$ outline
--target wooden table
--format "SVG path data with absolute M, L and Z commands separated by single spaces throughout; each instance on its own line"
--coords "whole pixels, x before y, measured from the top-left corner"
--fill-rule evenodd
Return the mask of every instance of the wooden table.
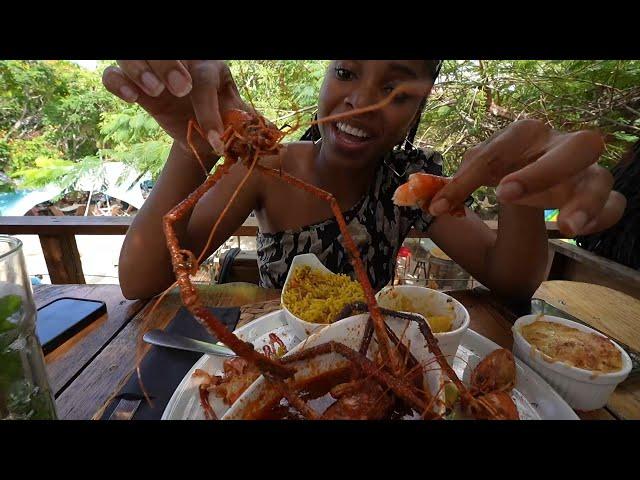
M 90 325 L 45 357 L 60 419 L 92 419 L 99 418 L 105 406 L 120 389 L 134 371 L 136 347 L 139 336 L 150 328 L 164 328 L 181 306 L 176 290 L 171 292 L 156 309 L 152 316 L 146 315 L 155 302 L 125 300 L 117 285 L 41 285 L 34 288 L 35 299 L 38 307 L 60 297 L 75 297 L 104 300 L 107 304 L 107 314 Z M 588 322 L 640 351 L 640 302 L 618 292 L 600 286 L 568 282 L 554 281 L 544 283 L 535 296 L 544 299 L 567 312 Z M 470 328 L 506 348 L 512 348 L 511 325 L 518 316 L 486 292 L 465 290 L 450 293 L 465 305 L 471 316 Z M 263 313 L 265 308 L 275 308 L 280 295 L 278 290 L 260 289 L 254 285 L 238 283 L 199 287 L 205 304 L 212 306 L 241 306 L 241 325 Z M 636 377 L 628 380 L 619 386 L 604 409 L 591 412 L 577 412 L 582 419 L 640 419 L 640 378 Z

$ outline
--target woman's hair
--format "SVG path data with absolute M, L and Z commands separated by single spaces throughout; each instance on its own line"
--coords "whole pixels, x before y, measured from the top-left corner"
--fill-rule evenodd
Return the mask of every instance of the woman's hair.
M 398 147 L 400 147 L 407 151 L 414 149 L 413 143 L 420 123 L 422 112 L 426 104 L 426 97 L 420 104 L 417 117 L 406 138 Z M 301 137 L 299 141 L 311 141 L 315 142 L 321 138 L 321 134 L 317 125 L 314 125 L 307 129 Z M 444 60 L 426 60 L 428 70 L 434 84 L 435 83 Z M 314 121 L 317 120 L 317 113 L 314 117 Z
M 577 245 L 596 254 L 637 270 L 640 269 L 640 187 L 640 143 L 640 139 L 612 170 L 614 181 L 613 189 L 624 195 L 628 201 L 621 220 L 609 229 L 590 235 L 575 237 Z

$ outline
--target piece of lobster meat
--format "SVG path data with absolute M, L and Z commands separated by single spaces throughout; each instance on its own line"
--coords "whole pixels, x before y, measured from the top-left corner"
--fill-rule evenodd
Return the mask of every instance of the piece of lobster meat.
M 516 372 L 515 361 L 512 353 L 506 349 L 497 349 L 483 359 L 472 372 L 470 380 L 471 386 L 471 394 L 475 396 L 488 393 L 501 391 L 508 392 L 515 386 L 516 380 Z
M 394 405 L 394 401 L 391 395 L 384 390 L 380 385 L 372 379 L 368 378 L 363 380 L 358 380 L 338 385 L 331 390 L 331 395 L 337 399 L 324 413 L 322 419 L 341 420 L 379 420 L 387 418 Z
M 209 391 L 213 392 L 217 396 L 223 399 L 224 403 L 231 406 L 260 375 L 259 369 L 254 365 L 239 357 L 234 357 L 226 360 L 223 365 L 224 374 L 221 380 L 216 384 L 209 387 Z
M 502 391 L 493 392 L 477 397 L 474 402 L 469 405 L 469 412 L 473 418 L 480 420 L 519 420 L 519 414 L 516 406 L 509 393 Z
M 408 181 L 398 187 L 394 193 L 393 202 L 398 206 L 404 206 L 416 208 L 420 208 L 427 213 L 431 202 L 431 201 L 440 190 L 451 181 L 451 178 L 438 176 L 425 173 L 415 173 L 410 175 Z M 452 209 L 449 213 L 454 216 L 465 217 L 464 205 L 461 205 Z

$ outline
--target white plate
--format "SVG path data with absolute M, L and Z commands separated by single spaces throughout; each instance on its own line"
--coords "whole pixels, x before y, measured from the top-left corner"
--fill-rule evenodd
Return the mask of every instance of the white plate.
M 198 387 L 199 381 L 191 377 L 196 369 L 201 369 L 209 373 L 218 375 L 222 373 L 225 357 L 203 355 L 187 373 L 174 392 L 163 413 L 162 420 L 170 420 L 181 419 L 188 420 L 205 419 L 204 413 L 200 404 Z M 243 340 L 252 342 L 259 351 L 268 341 L 268 334 L 272 332 L 277 334 L 285 344 L 288 351 L 302 341 L 292 335 L 281 310 L 268 314 L 238 329 L 234 333 Z M 210 394 L 210 403 L 217 417 L 221 418 L 229 407 L 222 402 L 218 397 Z
M 512 396 L 522 419 L 565 420 L 578 420 L 579 418 L 571 408 L 542 378 L 523 362 L 516 358 L 516 386 L 512 392 Z M 199 368 L 213 374 L 221 374 L 224 358 L 204 355 L 187 373 L 171 398 L 162 416 L 162 420 L 193 420 L 205 418 L 199 400 L 197 381 L 191 379 L 193 372 Z M 254 344 L 258 350 L 268 341 L 268 333 L 275 332 L 281 338 L 289 350 L 302 340 L 293 335 L 282 310 L 266 315 L 235 331 L 239 337 Z M 500 347 L 490 340 L 469 329 L 463 337 L 453 367 L 460 378 L 467 383 L 472 369 L 487 355 Z M 222 418 L 229 408 L 218 398 L 211 394 L 210 403 L 218 418 Z
M 358 350 L 365 332 L 369 313 L 349 317 L 329 325 L 311 336 L 288 353 L 292 355 L 306 349 L 315 347 L 330 341 L 334 341 L 354 350 Z M 224 420 L 241 420 L 246 418 L 248 412 L 265 407 L 271 402 L 276 400 L 277 393 L 275 389 L 269 388 L 264 377 L 260 377 L 241 395 L 222 418 Z M 323 373 L 333 371 L 337 368 L 349 366 L 349 362 L 343 357 L 336 353 L 327 353 L 312 358 L 298 367 L 293 381 L 300 382 L 314 378 Z M 427 369 L 423 376 L 423 387 L 433 395 L 437 393 L 442 380 L 442 373 L 436 369 Z M 432 353 L 426 348 L 421 348 L 422 342 L 411 342 L 410 350 L 420 365 L 427 365 L 435 359 Z M 387 324 L 397 337 L 401 337 L 403 333 L 416 325 L 403 319 L 393 318 L 387 318 Z M 376 341 L 369 346 L 368 357 L 375 358 L 378 350 Z M 444 396 L 441 392 L 442 406 L 438 413 L 444 414 Z M 313 409 L 315 400 L 310 400 L 308 405 Z M 435 410 L 440 407 L 437 403 L 432 406 Z M 411 335 L 407 332 L 405 337 L 408 341 Z M 317 407 L 322 408 L 322 399 Z

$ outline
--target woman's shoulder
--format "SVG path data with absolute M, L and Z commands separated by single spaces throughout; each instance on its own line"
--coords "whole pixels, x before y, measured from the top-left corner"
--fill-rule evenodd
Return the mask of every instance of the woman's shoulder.
M 260 158 L 260 165 L 268 168 L 280 170 L 281 168 L 291 175 L 298 177 L 306 177 L 305 173 L 314 168 L 313 157 L 313 142 L 303 141 L 289 142 L 283 143 L 281 149 L 277 155 L 265 155 Z

